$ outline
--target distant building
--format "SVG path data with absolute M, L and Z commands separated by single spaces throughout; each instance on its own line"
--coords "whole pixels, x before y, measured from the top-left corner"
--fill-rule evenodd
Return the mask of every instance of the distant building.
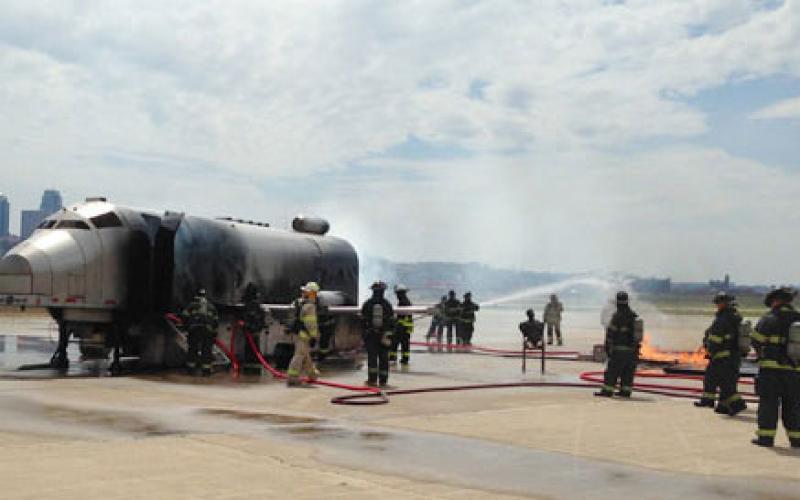
M 20 240 L 18 236 L 11 234 L 4 236 L 0 236 L 0 256 L 4 254 L 17 244 Z
M 10 208 L 8 198 L 0 192 L 0 239 L 9 235 Z
M 63 205 L 62 199 L 60 191 L 49 189 L 44 191 L 38 210 L 24 210 L 21 212 L 20 237 L 23 240 L 29 237 L 39 224 L 43 220 L 48 216 L 62 209 Z
M 672 289 L 672 283 L 670 278 L 663 279 L 651 278 L 644 279 L 636 279 L 631 282 L 631 287 L 633 291 L 644 293 L 669 293 Z
M 736 287 L 735 283 L 731 282 L 730 276 L 726 273 L 723 280 L 709 280 L 709 286 L 713 289 L 723 291 L 729 291 Z
M 63 205 L 61 194 L 58 190 L 49 189 L 44 191 L 40 204 L 39 209 L 45 213 L 45 217 L 62 209 Z
M 20 235 L 21 239 L 27 239 L 46 216 L 47 214 L 41 210 L 21 210 Z

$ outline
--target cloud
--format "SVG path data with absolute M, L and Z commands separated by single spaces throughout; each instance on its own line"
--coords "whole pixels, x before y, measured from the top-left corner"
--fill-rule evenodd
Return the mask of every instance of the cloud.
M 800 119 L 800 97 L 797 97 L 781 101 L 753 112 L 750 116 L 751 119 L 763 120 L 776 119 Z
M 133 204 L 179 208 L 211 215 L 230 214 L 285 221 L 296 211 L 319 211 L 336 219 L 333 226 L 359 240 L 374 253 L 409 259 L 464 259 L 553 270 L 616 266 L 702 278 L 727 264 L 754 276 L 779 274 L 761 261 L 764 249 L 737 242 L 734 235 L 751 224 L 783 234 L 776 224 L 753 215 L 785 208 L 775 192 L 791 196 L 784 186 L 797 186 L 797 175 L 688 144 L 713 132 L 704 113 L 690 102 L 697 93 L 736 81 L 782 75 L 800 79 L 800 7 L 797 2 L 755 2 L 743 0 L 525 2 L 459 1 L 402 2 L 346 1 L 315 2 L 129 1 L 97 4 L 7 1 L 0 8 L 0 111 L 6 119 L 0 122 L 3 172 L 20 172 L 4 190 L 21 192 L 16 205 L 34 205 L 43 183 L 63 188 L 68 199 L 101 192 Z M 719 242 L 746 253 L 748 262 L 719 258 Z M 720 207 L 727 207 L 743 224 L 734 228 Z M 743 193 L 757 193 L 766 201 L 756 208 Z M 768 249 L 774 262 L 788 245 Z

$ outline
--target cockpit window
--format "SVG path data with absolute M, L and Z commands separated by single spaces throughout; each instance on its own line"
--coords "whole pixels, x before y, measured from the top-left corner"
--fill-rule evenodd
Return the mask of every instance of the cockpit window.
M 56 221 L 54 220 L 43 220 L 37 227 L 37 229 L 49 229 L 53 227 L 56 223 Z
M 60 220 L 54 229 L 73 229 L 90 230 L 89 226 L 84 221 L 78 220 Z
M 107 212 L 107 213 L 96 216 L 90 219 L 95 226 L 99 229 L 99 228 L 122 227 L 122 223 L 118 216 L 113 212 Z

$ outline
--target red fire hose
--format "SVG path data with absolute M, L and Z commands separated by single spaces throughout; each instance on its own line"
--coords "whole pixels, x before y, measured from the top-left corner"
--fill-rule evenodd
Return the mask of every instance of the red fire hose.
M 582 372 L 578 378 L 587 383 L 553 382 L 533 382 L 499 383 L 436 387 L 386 391 L 379 394 L 360 394 L 339 396 L 331 399 L 331 404 L 350 405 L 376 405 L 387 404 L 390 396 L 440 392 L 449 392 L 467 390 L 514 388 L 525 387 L 553 387 L 598 389 L 602 384 L 603 371 Z M 676 386 L 660 384 L 634 383 L 634 389 L 638 392 L 682 398 L 695 399 L 703 392 L 701 388 Z M 636 373 L 636 377 L 693 380 L 703 380 L 699 376 L 668 374 L 660 374 L 645 372 Z M 746 402 L 754 403 L 758 401 L 751 397 L 756 395 L 750 392 L 742 393 Z M 741 383 L 752 384 L 750 380 L 742 380 Z
M 423 342 L 413 341 L 409 344 L 413 346 L 419 346 L 433 348 L 440 348 L 444 346 L 458 353 L 482 352 L 507 356 L 522 356 L 522 350 L 512 350 L 492 348 L 476 345 L 441 344 L 430 342 Z M 546 351 L 546 357 L 554 359 L 570 359 L 579 356 L 581 352 L 575 351 Z M 539 349 L 530 349 L 527 351 L 533 355 L 542 351 Z
M 352 391 L 374 393 L 381 393 L 379 389 L 371 387 L 350 385 L 337 383 L 320 379 L 311 379 L 306 377 L 302 379 L 305 382 L 313 384 L 348 390 Z M 248 343 L 250 347 L 263 367 L 273 375 L 273 377 L 280 379 L 286 379 L 287 375 L 271 366 L 262 355 L 250 332 L 245 332 Z

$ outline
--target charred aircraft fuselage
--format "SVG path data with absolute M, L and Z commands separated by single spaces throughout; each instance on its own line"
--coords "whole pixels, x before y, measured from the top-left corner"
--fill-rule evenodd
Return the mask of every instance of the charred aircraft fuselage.
M 179 363 L 180 353 L 175 353 L 170 331 L 163 323 L 164 312 L 180 310 L 200 287 L 206 288 L 209 298 L 222 312 L 221 330 L 228 327 L 247 284 L 253 283 L 260 287 L 264 302 L 287 303 L 296 297 L 300 286 L 309 281 L 318 281 L 324 290 L 335 292 L 340 305 L 355 305 L 358 295 L 358 257 L 352 246 L 344 240 L 323 234 L 321 221 L 296 221 L 293 230 L 274 229 L 265 224 L 228 218 L 212 219 L 175 213 L 139 210 L 112 204 L 102 199 L 88 199 L 86 203 L 73 205 L 47 217 L 30 237 L 9 251 L 0 261 L 0 301 L 8 305 L 46 308 L 63 329 L 67 329 L 80 338 L 84 354 L 107 352 L 112 339 L 121 344 L 125 352 L 139 357 L 148 364 L 170 365 Z M 358 342 L 354 334 L 336 331 L 338 345 L 353 346 Z

